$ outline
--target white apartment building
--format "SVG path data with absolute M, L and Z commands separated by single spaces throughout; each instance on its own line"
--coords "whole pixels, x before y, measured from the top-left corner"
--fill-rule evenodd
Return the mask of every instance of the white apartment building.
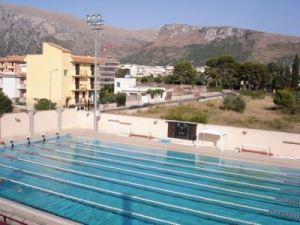
M 166 76 L 171 74 L 173 70 L 173 66 L 149 66 L 145 65 L 129 64 L 122 64 L 121 67 L 123 69 L 129 69 L 130 71 L 130 76 L 135 77 L 152 76 L 156 77 L 160 75 L 162 76 Z
M 27 70 L 26 64 L 24 60 L 26 56 L 22 56 L 12 55 L 14 56 L 3 57 L 5 58 L 0 58 L 0 90 L 11 99 L 20 98 L 20 101 L 25 101 L 26 93 L 26 68 Z

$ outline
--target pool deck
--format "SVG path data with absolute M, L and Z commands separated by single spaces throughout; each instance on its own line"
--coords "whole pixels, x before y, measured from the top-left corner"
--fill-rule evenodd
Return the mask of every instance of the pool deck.
M 215 148 L 209 147 L 195 147 L 191 141 L 179 141 L 173 140 L 169 143 L 163 143 L 157 139 L 151 139 L 136 137 L 121 136 L 119 135 L 107 133 L 94 133 L 93 131 L 86 129 L 72 129 L 68 130 L 64 130 L 61 134 L 72 134 L 72 135 L 101 140 L 111 142 L 130 145 L 160 149 L 165 150 L 170 150 L 195 154 L 217 157 L 219 157 L 225 160 L 235 160 L 274 166 L 285 167 L 297 169 L 300 169 L 300 159 L 290 159 L 269 157 L 265 155 L 243 152 L 241 153 L 233 151 L 221 151 Z M 0 198 L 0 213 L 6 212 L 9 215 L 14 216 L 17 218 L 23 218 L 23 221 L 30 225 L 36 224 L 55 225 L 59 224 L 64 225 L 71 225 L 80 224 L 44 212 L 10 201 Z M 26 141 L 26 136 L 20 136 L 12 138 L 16 142 Z M 41 139 L 41 134 L 30 137 L 33 139 Z M 54 131 L 53 133 L 47 133 L 47 136 L 55 135 Z
M 79 225 L 79 223 L 76 223 L 71 221 L 51 214 L 29 207 L 23 205 L 18 203 L 1 198 L 0 199 L 0 214 L 4 215 L 12 219 L 14 219 L 28 225 L 35 225 L 39 224 L 48 225 Z M 10 224 L 18 224 L 20 223 L 13 222 Z M 2 218 L 0 216 L 0 222 Z M 8 221 L 10 221 L 9 218 Z

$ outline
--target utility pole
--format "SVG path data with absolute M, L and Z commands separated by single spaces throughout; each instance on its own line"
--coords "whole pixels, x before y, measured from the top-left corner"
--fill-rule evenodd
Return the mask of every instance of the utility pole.
M 88 25 L 90 25 L 94 31 L 95 35 L 94 48 L 94 132 L 96 133 L 98 130 L 98 118 L 100 118 L 100 109 L 98 109 L 98 85 L 100 90 L 100 75 L 98 81 L 98 71 L 97 67 L 98 55 L 98 32 L 103 29 L 103 20 L 101 15 L 99 14 L 95 15 L 87 15 L 87 21 Z M 100 46 L 99 44 L 99 48 L 100 50 Z

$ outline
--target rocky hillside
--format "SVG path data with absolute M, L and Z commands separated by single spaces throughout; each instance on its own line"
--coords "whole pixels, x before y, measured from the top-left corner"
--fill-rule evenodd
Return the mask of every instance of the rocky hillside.
M 294 57 L 294 53 L 300 53 L 300 37 L 295 37 L 277 34 L 268 33 L 245 29 L 230 27 L 198 27 L 176 24 L 170 24 L 162 27 L 157 37 L 140 51 L 123 58 L 123 62 L 133 62 L 143 64 L 173 64 L 179 60 L 187 60 L 191 61 L 196 65 L 203 65 L 207 59 L 213 57 L 224 54 L 229 54 L 234 56 L 237 60 L 244 61 L 244 60 L 266 62 L 273 60 L 277 61 L 288 60 Z
M 112 56 L 124 62 L 154 65 L 158 64 L 162 65 L 173 64 L 177 61 L 182 60 L 187 60 L 191 61 L 196 65 L 203 65 L 207 59 L 216 56 L 223 54 L 229 54 L 234 56 L 241 61 L 246 60 L 266 62 L 273 60 L 288 60 L 292 58 L 295 53 L 300 53 L 300 37 L 295 37 L 277 34 L 266 33 L 252 30 L 229 27 L 200 27 L 176 24 L 170 24 L 162 27 L 159 31 L 155 30 L 127 30 L 109 26 L 105 26 L 101 34 L 101 54 L 105 56 Z M 28 7 L 24 7 L 2 4 L 0 4 L 0 56 L 12 54 L 28 54 L 39 53 L 41 50 L 41 43 L 45 41 L 53 42 L 71 50 L 76 54 L 93 54 L 93 34 L 90 28 L 84 20 L 74 16 L 49 12 Z
M 10 54 L 18 54 L 39 53 L 41 50 L 41 44 L 45 41 L 53 42 L 71 50 L 76 54 L 89 54 L 93 53 L 94 37 L 90 27 L 80 18 L 69 15 L 54 13 L 34 8 L 0 4 L 0 56 L 4 56 Z M 139 50 L 146 44 L 157 36 L 157 31 L 149 30 L 142 30 L 138 31 L 122 29 L 104 25 L 104 29 L 101 33 L 101 54 L 117 57 L 119 59 Z

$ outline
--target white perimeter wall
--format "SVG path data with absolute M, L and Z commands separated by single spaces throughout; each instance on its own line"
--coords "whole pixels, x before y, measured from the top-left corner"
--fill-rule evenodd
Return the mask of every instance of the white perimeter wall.
M 300 145 L 283 143 L 286 142 L 293 142 L 300 143 L 300 134 L 270 131 L 222 126 L 197 124 L 197 132 L 208 129 L 226 133 L 225 140 L 226 146 L 226 150 L 235 150 L 243 145 L 250 146 L 259 146 L 265 148 L 270 147 L 271 153 L 283 156 L 289 156 L 300 157 Z M 101 113 L 101 118 L 98 123 L 99 131 L 114 134 L 127 136 L 130 134 L 149 136 L 157 138 L 167 138 L 168 123 L 164 120 L 122 115 L 115 114 Z M 12 113 L 3 115 L 0 120 L 0 138 L 7 139 L 11 137 L 30 135 L 29 128 L 29 117 L 27 113 Z M 67 109 L 62 112 L 62 129 L 93 129 L 93 113 L 85 111 L 77 111 L 73 109 Z M 42 133 L 53 132 L 58 131 L 58 115 L 57 111 L 40 111 L 35 114 L 34 119 L 34 134 Z M 221 141 L 217 141 L 217 147 L 223 147 Z M 205 145 L 210 144 L 205 142 Z

